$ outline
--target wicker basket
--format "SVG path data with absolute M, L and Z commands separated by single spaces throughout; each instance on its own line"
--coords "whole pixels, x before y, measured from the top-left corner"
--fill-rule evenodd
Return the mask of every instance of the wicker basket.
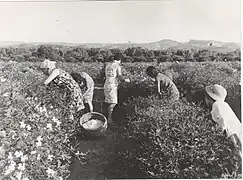
M 84 114 L 80 119 L 80 124 L 84 129 L 86 132 L 87 133 L 91 135 L 100 136 L 104 134 L 106 132 L 107 128 L 107 121 L 106 117 L 102 114 L 97 112 L 91 112 Z M 103 122 L 102 126 L 95 128 L 97 129 L 92 129 L 84 128 L 83 125 L 84 124 L 89 121 L 93 119 L 96 119 L 101 121 L 102 122 Z

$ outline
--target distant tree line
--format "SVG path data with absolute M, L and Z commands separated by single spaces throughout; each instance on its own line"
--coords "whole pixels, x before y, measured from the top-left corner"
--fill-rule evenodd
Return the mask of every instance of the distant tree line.
M 182 49 L 173 50 L 175 49 L 161 50 L 152 50 L 144 49 L 140 47 L 134 47 L 128 48 L 124 50 L 118 49 L 107 49 L 95 48 L 73 47 L 59 46 L 43 45 L 38 46 L 26 47 L 16 47 L 0 48 L 0 59 L 7 61 L 9 60 L 21 62 L 22 61 L 31 61 L 33 62 L 40 61 L 40 59 L 48 58 L 52 60 L 58 61 L 69 62 L 104 62 L 109 61 L 110 57 L 117 52 L 123 53 L 123 62 L 156 62 L 189 61 L 201 62 L 206 61 L 240 61 L 241 54 L 240 50 L 236 50 L 232 52 L 225 52 L 225 53 L 207 50 L 190 49 L 186 50 Z

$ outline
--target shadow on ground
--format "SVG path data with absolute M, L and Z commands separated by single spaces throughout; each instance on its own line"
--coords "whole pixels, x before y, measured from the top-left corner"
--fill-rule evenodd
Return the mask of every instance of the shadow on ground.
M 119 128 L 115 128 L 109 129 L 106 133 L 104 137 L 77 137 L 78 143 L 78 148 L 79 152 L 84 154 L 84 161 L 79 161 L 76 157 L 71 166 L 71 173 L 70 180 L 93 179 L 97 179 L 126 178 L 124 177 L 131 178 L 146 178 L 145 174 L 140 171 L 139 168 L 134 167 L 133 169 L 126 169 L 126 165 L 121 160 L 116 158 L 119 157 L 119 151 L 124 150 L 124 148 L 132 148 L 132 144 L 124 140 L 121 131 L 120 133 Z M 94 111 L 104 113 L 103 107 L 104 95 L 103 91 L 103 89 L 95 90 L 94 97 Z M 115 108 L 119 111 L 119 107 Z

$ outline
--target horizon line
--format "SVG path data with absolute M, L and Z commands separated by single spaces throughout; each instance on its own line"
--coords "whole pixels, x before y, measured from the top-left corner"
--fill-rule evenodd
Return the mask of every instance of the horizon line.
M 208 41 L 226 43 L 232 43 L 239 44 L 240 46 L 241 42 L 239 41 L 240 42 L 232 41 L 227 41 L 215 40 L 209 39 L 205 40 L 199 39 L 190 39 L 185 41 L 181 41 L 167 38 L 166 39 L 162 39 L 157 41 L 143 42 L 133 42 L 129 41 L 123 42 L 77 42 L 59 41 L 23 41 L 19 40 L 15 41 L 10 41 L 4 40 L 6 41 L 0 41 L 1 44 L 1 42 L 4 43 L 22 43 L 27 44 L 38 43 L 42 43 L 53 44 L 58 43 L 75 44 L 144 44 L 155 43 L 157 42 L 169 40 L 170 41 L 175 41 L 181 43 L 187 43 L 191 41 Z

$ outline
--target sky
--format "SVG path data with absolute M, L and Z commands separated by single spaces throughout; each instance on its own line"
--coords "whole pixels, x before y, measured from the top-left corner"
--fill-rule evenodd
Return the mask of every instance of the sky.
M 239 43 L 241 39 L 241 0 L 171 0 L 149 1 L 72 1 L 54 2 L 41 2 L 37 1 L 27 2 L 18 2 L 18 0 L 14 2 L 10 2 L 6 1 L 0 3 L 0 41 L 48 42 L 92 43 L 125 43 L 129 41 L 132 43 L 142 43 L 153 42 L 165 39 L 170 39 L 178 41 L 187 41 L 191 39 L 206 40 L 216 40 L 226 42 L 235 42 Z

